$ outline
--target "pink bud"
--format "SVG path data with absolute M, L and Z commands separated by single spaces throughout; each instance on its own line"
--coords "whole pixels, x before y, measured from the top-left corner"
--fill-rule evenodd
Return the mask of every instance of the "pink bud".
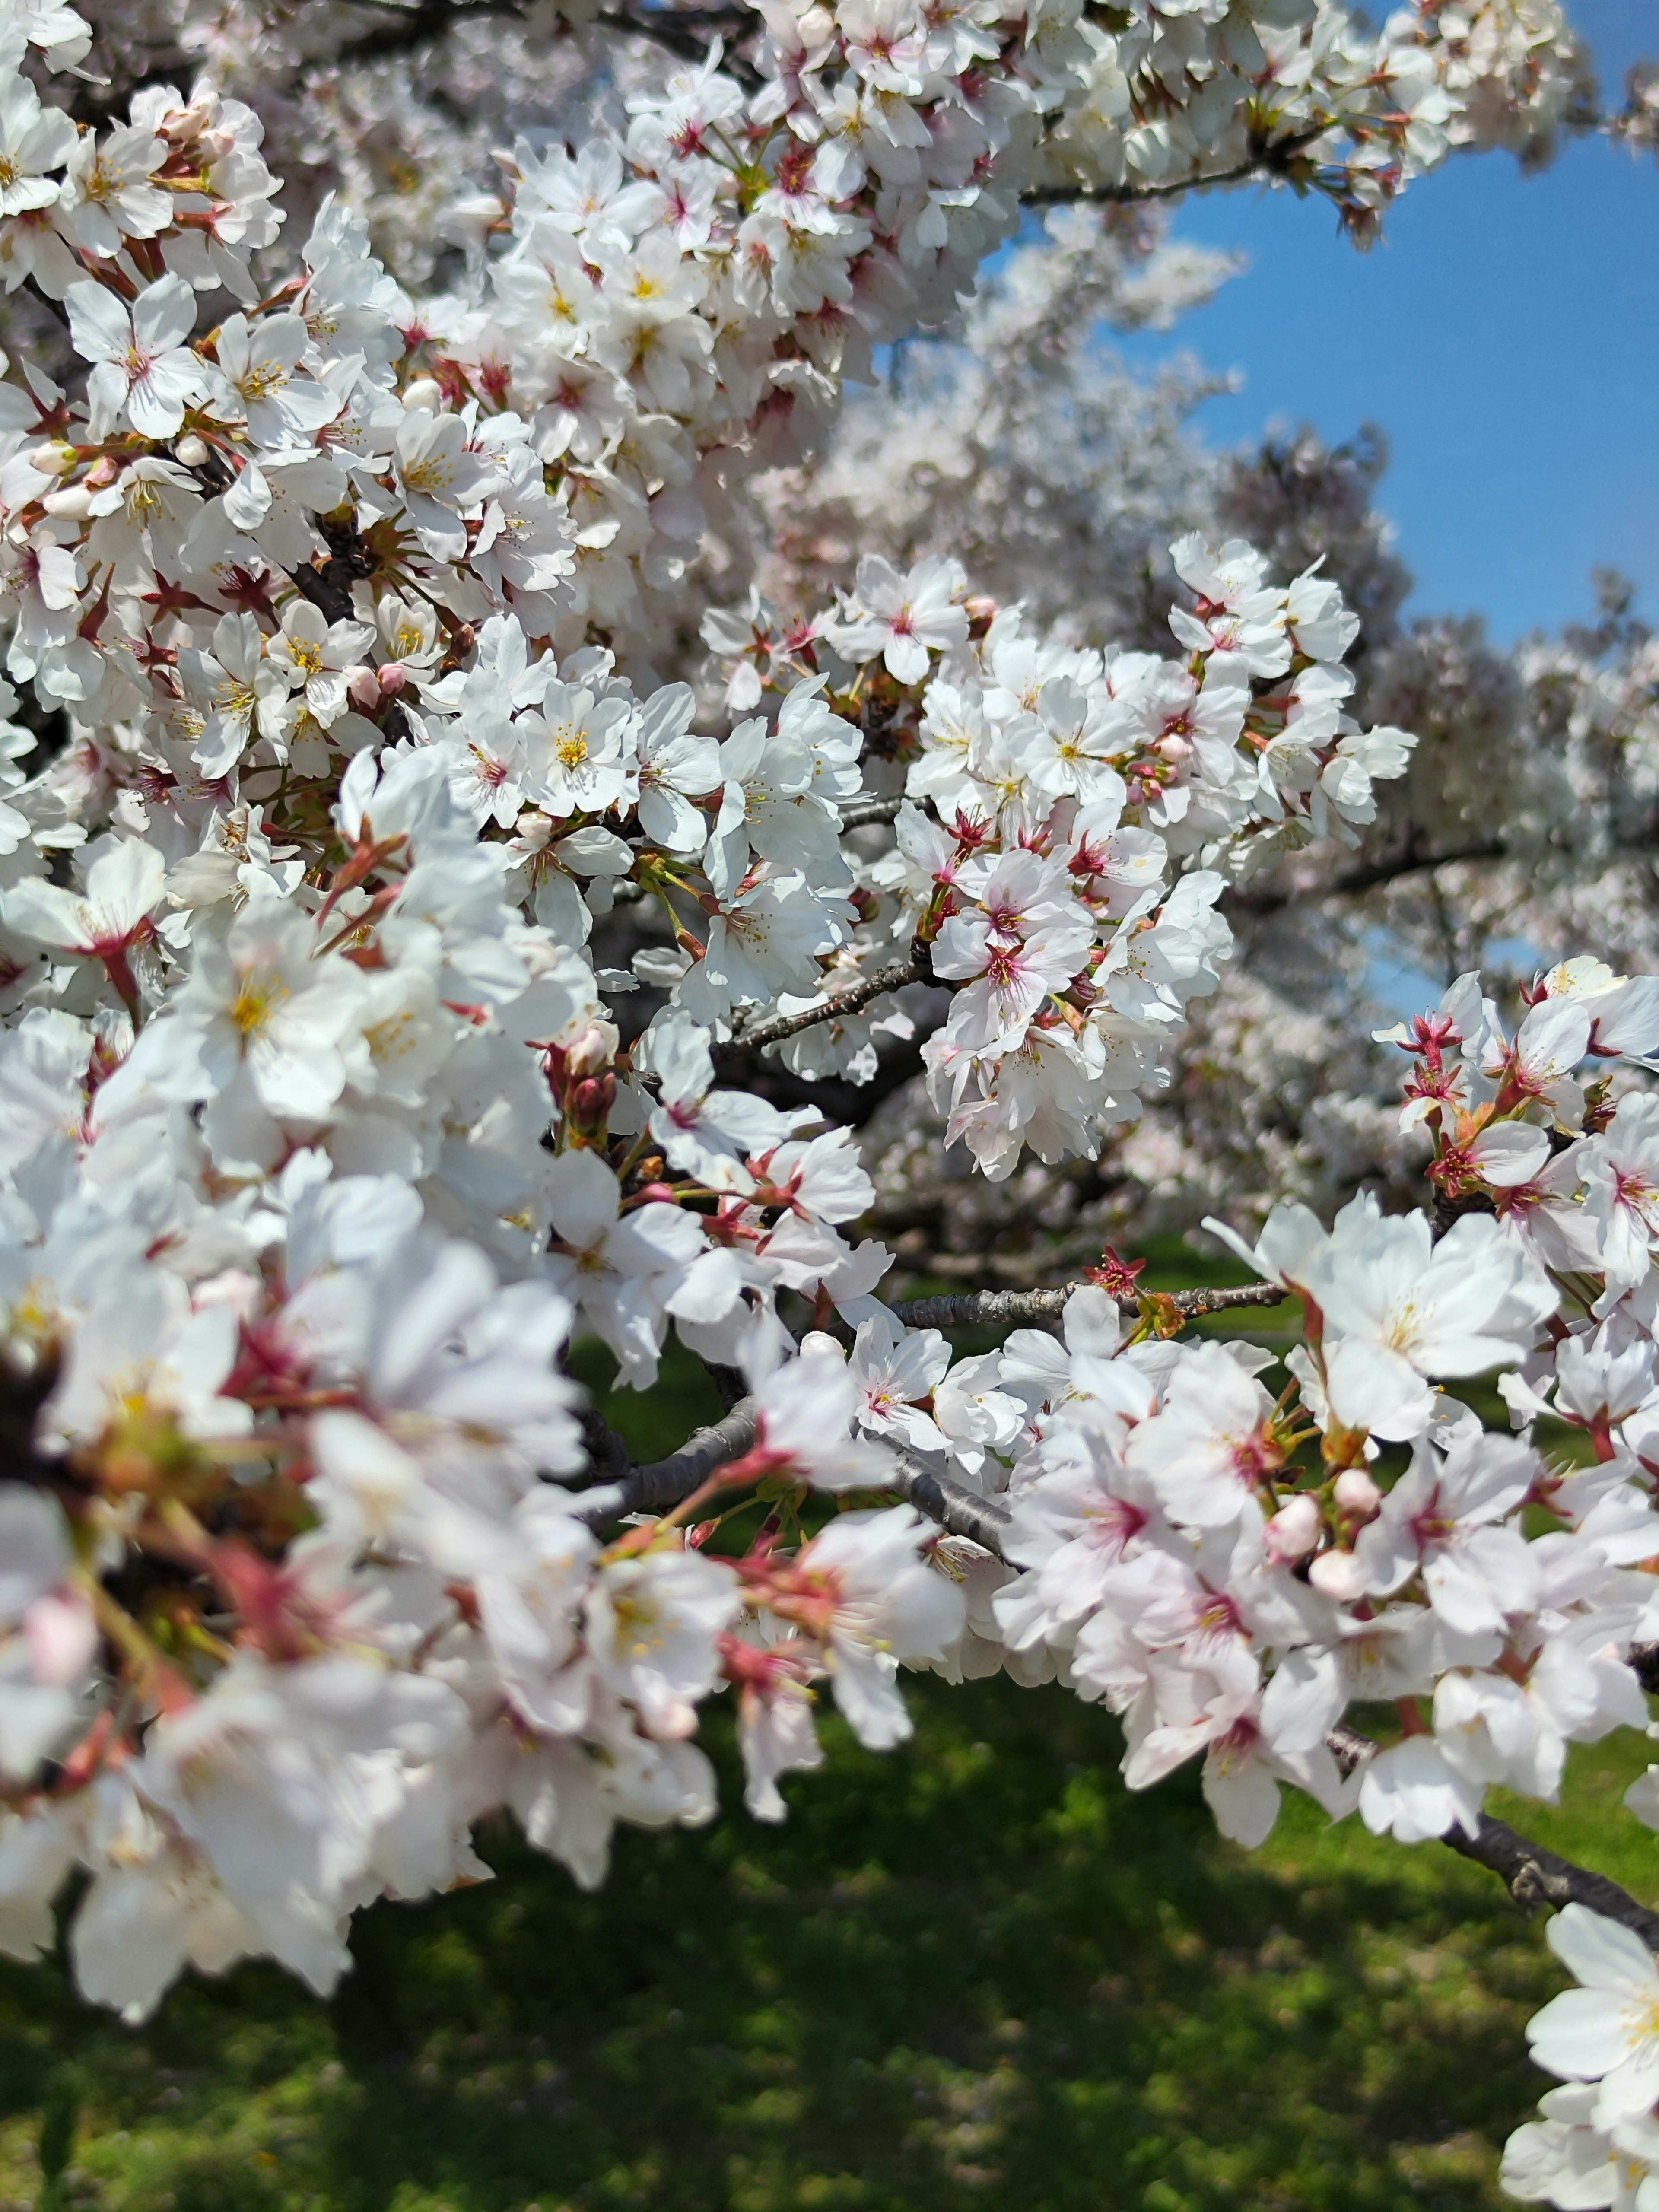
M 1304 1492 L 1293 1498 L 1267 1522 L 1265 1533 L 1268 1554 L 1278 1565 L 1290 1564 L 1305 1556 L 1317 1543 L 1322 1522 L 1316 1499 Z
M 1359 1468 L 1349 1468 L 1338 1478 L 1334 1487 L 1334 1501 L 1343 1511 L 1358 1517 L 1370 1518 L 1381 1504 L 1382 1494 L 1369 1474 Z
M 381 703 L 381 687 L 375 671 L 362 664 L 350 671 L 347 682 L 348 695 L 353 705 L 364 713 L 374 714 Z
M 607 1068 L 618 1048 L 620 1036 L 612 1024 L 593 1020 L 564 1047 L 567 1066 L 571 1075 L 579 1078 L 594 1075 Z
M 400 661 L 392 660 L 380 665 L 375 672 L 380 691 L 385 697 L 396 697 L 405 689 L 409 680 L 406 670 Z
M 22 1626 L 36 1681 L 64 1686 L 79 1680 L 89 1667 L 97 1648 L 97 1630 L 90 1607 L 82 1597 L 47 1592 L 33 1601 L 25 1613 Z
M 1173 763 L 1182 762 L 1189 757 L 1193 749 L 1188 740 L 1179 734 L 1170 734 L 1159 740 L 1156 750 L 1164 759 Z
M 1365 1595 L 1366 1581 L 1354 1554 L 1347 1551 L 1334 1550 L 1322 1554 L 1314 1561 L 1310 1570 L 1310 1581 L 1322 1594 L 1339 1602 L 1352 1602 Z

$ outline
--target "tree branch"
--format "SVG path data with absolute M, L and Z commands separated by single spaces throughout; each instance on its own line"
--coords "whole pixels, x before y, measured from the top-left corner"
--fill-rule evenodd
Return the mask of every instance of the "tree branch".
M 667 1511 L 681 1502 L 720 1467 L 751 1450 L 757 1438 L 757 1419 L 752 1398 L 742 1399 L 721 1421 L 696 1431 L 679 1450 L 663 1461 L 629 1470 L 620 1481 L 581 1498 L 578 1516 L 596 1528 L 633 1513 Z M 971 1491 L 946 1474 L 936 1473 L 913 1454 L 898 1449 L 892 1453 L 890 1470 L 874 1488 L 893 1491 L 945 1530 L 978 1543 L 1001 1559 L 1000 1540 L 1009 1518 L 1006 1508 Z
M 1001 1544 L 1010 1520 L 1009 1510 L 1000 1501 L 979 1495 L 948 1475 L 934 1472 L 916 1456 L 901 1449 L 893 1451 L 894 1474 L 881 1487 L 891 1489 L 949 1533 L 969 1539 L 1000 1559 L 1004 1557 Z
M 1135 204 L 1178 197 L 1188 191 L 1223 185 L 1285 176 L 1296 157 L 1334 126 L 1328 121 L 1291 135 L 1276 144 L 1262 149 L 1231 169 L 1141 185 L 1071 185 L 1037 188 L 1020 195 L 1024 205 L 1042 206 L 1083 203 Z
M 1635 1932 L 1653 1953 L 1659 1955 L 1659 1913 L 1644 1906 L 1609 1878 L 1582 1867 L 1522 1837 L 1501 1820 L 1483 1814 L 1474 1838 L 1456 1824 L 1439 1840 L 1461 1855 L 1498 1875 L 1513 1897 L 1529 1914 L 1544 1903 L 1557 1907 L 1577 1902 Z M 1346 1777 L 1376 1754 L 1377 1745 L 1340 1722 L 1325 1740 Z
M 1025 1291 L 988 1291 L 931 1297 L 901 1303 L 893 1309 L 897 1317 L 908 1327 L 945 1328 L 973 1325 L 1025 1325 L 1060 1316 L 1072 1295 L 1090 1285 L 1085 1281 L 1075 1281 L 1053 1288 Z M 1288 1294 L 1277 1284 L 1258 1282 L 1241 1286 L 1192 1290 L 1169 1294 L 1171 1305 L 1186 1318 L 1251 1307 L 1264 1308 L 1279 1304 Z M 1127 1294 L 1117 1300 L 1121 1311 L 1136 1312 L 1139 1301 Z
M 343 67 L 374 63 L 437 41 L 465 18 L 499 15 L 522 15 L 521 0 L 415 0 L 415 5 L 403 5 L 400 0 L 356 0 L 356 4 L 392 15 L 397 20 L 348 42 L 333 56 L 333 65 Z
M 875 823 L 891 823 L 905 802 L 903 796 L 896 796 L 867 798 L 850 802 L 840 810 L 842 830 L 851 830 Z
M 756 1437 L 756 1418 L 752 1400 L 744 1399 L 720 1422 L 697 1431 L 679 1449 L 662 1461 L 629 1468 L 619 1480 L 581 1498 L 576 1516 L 597 1527 L 635 1513 L 660 1513 L 670 1510 L 694 1491 L 718 1468 L 751 1449 Z
M 1483 1814 L 1477 1835 L 1472 1838 L 1455 1826 L 1441 1839 L 1454 1850 L 1498 1874 L 1516 1900 L 1530 1912 L 1544 1903 L 1557 1907 L 1577 1902 L 1635 1932 L 1653 1953 L 1659 1954 L 1659 1913 L 1644 1906 L 1609 1878 L 1574 1863 L 1517 1834 L 1507 1824 Z
M 817 1006 L 794 1015 L 780 1017 L 735 1035 L 728 1042 L 714 1044 L 712 1055 L 716 1065 L 723 1064 L 791 1037 L 808 1029 L 854 1012 L 878 997 L 915 981 L 928 980 L 915 947 L 903 963 L 866 976 Z
M 705 62 L 714 38 L 729 32 L 740 35 L 745 29 L 756 27 L 756 20 L 749 8 L 681 10 L 619 7 L 594 19 L 604 27 L 653 41 L 674 54 L 699 66 Z M 765 82 L 748 59 L 735 52 L 727 52 L 722 58 L 722 68 L 753 93 Z M 707 23 L 709 35 L 701 40 L 694 28 Z
M 1486 840 L 1438 854 L 1425 854 L 1413 849 L 1348 871 L 1323 885 L 1312 885 L 1304 890 L 1259 892 L 1228 891 L 1223 904 L 1235 910 L 1263 915 L 1277 912 L 1295 902 L 1322 899 L 1339 896 L 1358 896 L 1382 885 L 1416 873 L 1432 872 L 1443 867 L 1472 861 L 1504 859 L 1508 849 L 1498 840 Z

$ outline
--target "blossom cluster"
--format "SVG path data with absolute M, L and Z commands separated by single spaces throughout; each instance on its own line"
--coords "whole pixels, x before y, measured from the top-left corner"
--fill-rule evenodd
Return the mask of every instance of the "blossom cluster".
M 1243 538 L 1178 538 L 1173 653 L 1110 647 L 975 594 L 954 558 L 866 556 L 816 615 L 709 603 L 690 572 L 749 475 L 806 452 L 876 347 L 950 319 L 1030 182 L 1162 185 L 1253 161 L 1330 191 L 1356 226 L 1451 143 L 1525 137 L 1565 111 L 1571 42 L 1548 6 L 1419 7 L 1372 33 L 1324 7 L 1028 9 L 847 0 L 838 9 L 767 7 L 734 74 L 714 50 L 571 146 L 526 132 L 501 187 L 450 206 L 465 283 L 416 298 L 343 197 L 285 246 L 258 114 L 215 84 L 144 86 L 120 122 L 80 125 L 54 98 L 89 34 L 64 6 L 0 9 L 0 271 L 59 315 L 71 376 L 24 361 L 0 379 L 0 1949 L 38 1956 L 73 1885 L 68 1948 L 84 1992 L 138 2019 L 179 1972 L 264 1953 L 326 1990 L 358 1905 L 477 1880 L 475 1824 L 504 1807 L 585 1885 L 600 1881 L 617 1822 L 699 1824 L 716 1809 L 700 1709 L 732 1693 L 754 1814 L 782 1817 L 781 1776 L 817 1765 L 822 1697 L 874 1748 L 906 1735 L 900 1665 L 1060 1681 L 1121 1717 L 1133 1786 L 1195 1758 L 1224 1832 L 1259 1841 L 1288 1781 L 1407 1843 L 1479 1826 L 1488 1787 L 1554 1796 L 1568 1745 L 1646 1718 L 1633 1654 L 1659 1638 L 1659 1271 L 1658 980 L 1579 959 L 1540 976 L 1513 1031 L 1472 974 L 1397 1036 L 1411 1062 L 1403 1125 L 1430 1146 L 1433 1214 L 1281 1207 L 1241 1251 L 1302 1317 L 1280 1388 L 1270 1348 L 1185 1334 L 1189 1312 L 1109 1255 L 1046 1329 L 965 1357 L 888 1298 L 866 1161 L 817 1079 L 868 1082 L 890 1041 L 916 1041 L 933 1098 L 985 1180 L 1098 1152 L 1139 1114 L 1232 943 L 1220 903 L 1266 862 L 1358 839 L 1414 740 L 1352 717 L 1358 618 L 1316 563 L 1284 584 Z M 570 1375 L 578 1336 L 606 1346 L 624 1387 L 653 1382 L 672 1330 L 734 1403 L 662 1467 L 636 1470 Z M 1492 1436 L 1443 1385 L 1498 1371 L 1516 1434 Z M 723 707 L 675 678 L 695 633 L 723 671 Z M 1346 1717 L 1385 1702 L 1399 1739 L 1364 1745 Z
M 602 145 L 525 167 L 496 301 L 550 316 L 552 278 L 573 286 L 586 319 L 531 348 L 557 387 L 520 382 L 519 356 L 458 352 L 374 258 L 358 217 L 325 204 L 289 276 L 256 283 L 251 260 L 276 231 L 257 117 L 212 91 L 149 88 L 111 131 L 78 130 L 21 71 L 27 30 L 49 65 L 77 58 L 73 17 L 34 10 L 9 46 L 12 272 L 60 306 L 83 379 L 66 389 L 32 364 L 6 380 L 1 464 L 9 711 L 0 878 L 5 1395 L 14 1419 L 0 1700 L 4 1942 L 33 1955 L 71 1868 L 88 1877 L 70 1942 L 87 1993 L 139 2015 L 179 1969 L 266 1950 L 324 1989 L 341 1970 L 352 1908 L 472 1878 L 471 1825 L 503 1802 L 585 1881 L 599 1879 L 614 1820 L 702 1820 L 714 1804 L 695 1709 L 720 1684 L 737 1690 L 757 1810 L 777 1814 L 776 1771 L 815 1759 L 809 1686 L 823 1679 L 866 1742 L 902 1735 L 898 1660 L 949 1661 L 964 1600 L 908 1505 L 802 1520 L 812 1480 L 885 1491 L 890 1461 L 849 1437 L 857 1385 L 839 1363 L 796 1358 L 789 1300 L 864 1322 L 887 1255 L 845 1237 L 872 1192 L 849 1132 L 715 1079 L 715 1056 L 833 997 L 834 978 L 897 929 L 954 999 L 981 1068 L 1108 961 L 1139 978 L 1141 1074 L 1182 1003 L 1161 971 L 1194 975 L 1225 945 L 1202 872 L 1168 885 L 1153 847 L 1070 839 L 1059 878 L 1006 808 L 968 835 L 960 893 L 843 844 L 872 728 L 871 661 L 924 697 L 937 652 L 967 647 L 966 582 L 931 571 L 909 588 L 927 637 L 850 602 L 833 623 L 835 660 L 716 738 L 687 685 L 630 679 L 593 630 L 621 490 L 598 521 L 581 484 L 626 485 L 582 408 L 616 409 L 662 462 L 649 496 L 671 495 L 690 392 L 713 389 L 702 282 L 665 201 Z M 628 1523 L 564 1364 L 573 1329 L 599 1337 L 629 1385 L 651 1383 L 670 1328 L 695 1354 L 755 1385 L 757 1439 L 715 1490 L 769 1486 L 775 1506 L 731 1553 L 686 1512 Z M 1029 892 L 1051 959 L 1005 1020 L 994 980 Z M 726 110 L 714 77 L 674 93 L 693 139 Z M 615 1001 L 639 991 L 651 1011 L 624 1047 Z M 1133 946 L 1140 875 L 1168 895 Z M 964 1437 L 1006 1422 L 962 1389 Z M 70 732 L 31 775 L 36 728 Z M 607 916 L 655 915 L 630 947 Z M 237 301 L 204 331 L 198 295 Z
M 1091 25 L 1082 97 L 1073 95 L 1050 133 L 1048 158 L 1109 186 L 1249 167 L 1273 147 L 1283 173 L 1331 195 L 1362 239 L 1402 185 L 1460 145 L 1505 144 L 1535 159 L 1586 104 L 1587 59 L 1553 0 L 1534 5 L 1454 7 L 1429 0 L 1395 11 L 1378 31 L 1323 0 L 1240 14 L 1213 1 L 1195 8 L 1135 8 L 1123 28 L 1110 33 Z

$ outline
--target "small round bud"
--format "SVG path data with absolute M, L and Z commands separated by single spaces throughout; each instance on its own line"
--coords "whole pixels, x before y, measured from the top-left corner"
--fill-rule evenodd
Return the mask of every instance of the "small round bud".
M 1277 1564 L 1287 1565 L 1304 1557 L 1317 1545 L 1322 1522 L 1316 1499 L 1304 1492 L 1292 1498 L 1267 1522 L 1265 1534 L 1269 1555 Z
M 1346 1513 L 1369 1518 L 1381 1504 L 1382 1494 L 1369 1474 L 1359 1468 L 1350 1468 L 1339 1476 L 1334 1486 L 1334 1496 L 1336 1504 Z
M 1161 757 L 1172 763 L 1177 763 L 1189 758 L 1193 749 L 1189 741 L 1183 736 L 1173 733 L 1158 740 L 1157 750 Z
M 378 709 L 381 702 L 382 688 L 375 671 L 366 665 L 360 665 L 349 671 L 347 677 L 347 693 L 352 705 L 362 712 L 371 714 Z
M 401 661 L 391 660 L 380 665 L 374 672 L 380 694 L 385 697 L 395 698 L 404 691 L 409 682 L 408 672 Z
M 414 380 L 406 388 L 402 396 L 402 403 L 406 411 L 438 412 L 441 407 L 442 398 L 441 387 L 434 380 L 422 377 Z
M 608 1072 L 601 1075 L 586 1077 L 576 1083 L 568 1097 L 565 1111 L 574 1130 L 583 1134 L 593 1134 L 604 1130 L 616 1098 L 617 1085 L 615 1074 Z
M 72 448 L 62 441 L 50 441 L 33 448 L 27 456 L 30 467 L 41 476 L 54 477 L 69 473 L 76 465 L 76 457 Z
M 86 484 L 82 483 L 46 494 L 40 502 L 46 513 L 56 517 L 73 520 L 84 520 L 90 511 L 94 493 Z
M 182 466 L 193 469 L 203 465 L 209 459 L 209 447 L 202 438 L 193 432 L 180 436 L 174 447 L 174 457 Z

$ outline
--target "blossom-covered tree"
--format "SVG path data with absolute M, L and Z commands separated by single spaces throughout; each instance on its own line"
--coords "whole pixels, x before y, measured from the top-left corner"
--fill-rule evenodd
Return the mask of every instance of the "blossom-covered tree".
M 778 1820 L 826 1694 L 872 1748 L 908 1735 L 902 1668 L 1058 1681 L 1120 1716 L 1133 1788 L 1194 1759 L 1223 1832 L 1260 1843 L 1288 1784 L 1408 1845 L 1445 1841 L 1564 1911 L 1551 1937 L 1583 1984 L 1534 2024 L 1539 2060 L 1566 2081 L 1510 2150 L 1516 2189 L 1587 2206 L 1655 2173 L 1656 1915 L 1486 1814 L 1489 1786 L 1553 1797 L 1570 1744 L 1644 1723 L 1659 1632 L 1659 978 L 1646 972 L 1649 644 L 1625 618 L 1504 665 L 1467 629 L 1398 630 L 1403 583 L 1369 507 L 1370 459 L 1295 446 L 1222 468 L 1182 428 L 1193 384 L 1137 392 L 1091 356 L 1097 322 L 1167 319 L 1225 273 L 1165 234 L 1160 203 L 1248 179 L 1322 194 L 1361 245 L 1407 184 L 1464 149 L 1540 158 L 1571 128 L 1651 136 L 1646 78 L 1609 125 L 1552 0 L 1420 1 L 1376 30 L 1323 0 L 953 0 L 599 9 L 580 5 L 137 8 L 91 23 L 56 0 L 3 0 L 0 21 L 0 262 L 12 359 L 0 387 L 5 687 L 0 844 L 0 1948 L 38 1956 L 78 1871 L 67 1943 L 83 1993 L 139 2020 L 180 1971 L 265 1954 L 328 1990 L 357 1906 L 477 1879 L 472 1828 L 504 1808 L 584 1886 L 601 1884 L 616 1823 L 699 1825 L 715 1811 L 699 1709 L 732 1691 L 753 1815 Z M 1421 957 L 1423 881 L 1454 973 L 1437 1012 L 1344 1050 L 1357 1163 L 1380 1148 L 1374 1054 L 1407 1071 L 1386 1194 L 1349 1196 L 1329 1228 L 1295 1191 L 1306 1134 L 1270 1158 L 1247 1109 L 1288 1053 L 1295 945 L 1316 937 L 1317 991 L 1360 1020 L 1352 902 L 1382 890 L 1402 955 Z M 1250 1284 L 1154 1295 L 1084 1217 L 1048 1221 L 1048 1288 L 997 1287 L 998 1205 L 1048 1203 L 1075 1167 L 1131 1180 L 1158 1115 L 1202 1168 Z M 959 1295 L 908 1299 L 882 1228 L 921 1093 L 954 1182 L 981 1196 L 981 1278 Z M 671 1332 L 721 1389 L 726 1417 L 639 1467 L 570 1376 L 575 1334 L 607 1346 L 624 1388 L 652 1385 Z M 1510 1006 L 1485 993 L 1473 958 L 1501 916 L 1561 951 Z M 1290 1356 L 1188 1332 L 1206 1313 L 1287 1305 L 1300 1316 Z M 1496 1434 L 1444 1385 L 1495 1373 L 1511 1427 Z M 1001 1340 L 958 1357 L 945 1332 L 969 1323 Z

